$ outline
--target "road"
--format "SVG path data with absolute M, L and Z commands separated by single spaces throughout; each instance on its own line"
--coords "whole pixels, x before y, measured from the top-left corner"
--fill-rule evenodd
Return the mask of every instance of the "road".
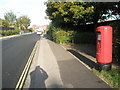
M 29 57 L 36 42 L 36 41 L 40 39 L 40 36 L 36 34 L 28 34 L 30 35 L 18 36 L 20 37 L 11 38 L 6 40 L 2 40 L 2 88 L 15 88 L 16 85 L 18 81 L 24 67 Z

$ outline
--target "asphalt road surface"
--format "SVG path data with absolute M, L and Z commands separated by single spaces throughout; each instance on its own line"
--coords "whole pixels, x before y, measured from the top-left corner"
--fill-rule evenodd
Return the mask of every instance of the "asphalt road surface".
M 36 42 L 36 41 L 40 39 L 40 36 L 34 33 L 35 34 L 31 34 L 18 37 L 12 38 L 6 40 L 2 40 L 2 88 L 15 88 L 16 85 L 24 68 L 25 65 L 31 53 Z

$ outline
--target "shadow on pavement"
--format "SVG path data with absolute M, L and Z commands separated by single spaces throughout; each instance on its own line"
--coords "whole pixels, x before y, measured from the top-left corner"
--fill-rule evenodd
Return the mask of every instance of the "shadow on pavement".
M 74 55 L 78 58 L 83 62 L 88 65 L 91 69 L 94 68 L 98 70 L 98 66 L 97 63 L 96 63 L 85 57 L 77 52 L 73 50 L 68 49 L 67 51 L 68 51 Z
M 95 58 L 96 58 L 96 46 L 91 44 L 82 44 L 78 45 L 71 45 L 73 48 L 79 50 L 79 51 L 87 54 Z
M 53 39 L 47 34 L 44 34 L 43 37 L 44 38 L 49 40 Z
M 34 71 L 30 73 L 31 83 L 30 84 L 30 88 L 46 88 L 45 83 L 45 81 L 48 77 L 47 73 L 41 68 L 39 67 L 41 66 L 37 66 L 35 70 Z

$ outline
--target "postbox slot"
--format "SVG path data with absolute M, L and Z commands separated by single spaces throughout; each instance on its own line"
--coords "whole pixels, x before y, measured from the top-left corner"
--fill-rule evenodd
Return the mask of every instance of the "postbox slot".
M 99 32 L 97 32 L 97 53 L 100 53 L 101 51 L 101 33 Z
M 99 36 L 97 36 L 97 40 L 101 40 L 101 33 L 99 31 L 97 35 Z

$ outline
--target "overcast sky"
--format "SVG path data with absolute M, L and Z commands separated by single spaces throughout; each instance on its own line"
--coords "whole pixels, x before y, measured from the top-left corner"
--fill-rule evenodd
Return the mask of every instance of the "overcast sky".
M 46 13 L 45 15 L 46 6 L 44 4 L 45 1 L 48 1 L 46 0 L 0 0 L 0 17 L 3 18 L 5 13 L 10 11 L 11 9 L 18 17 L 22 15 L 27 15 L 31 20 L 31 25 L 35 24 L 36 25 L 44 25 L 49 24 L 50 21 L 45 19 Z

